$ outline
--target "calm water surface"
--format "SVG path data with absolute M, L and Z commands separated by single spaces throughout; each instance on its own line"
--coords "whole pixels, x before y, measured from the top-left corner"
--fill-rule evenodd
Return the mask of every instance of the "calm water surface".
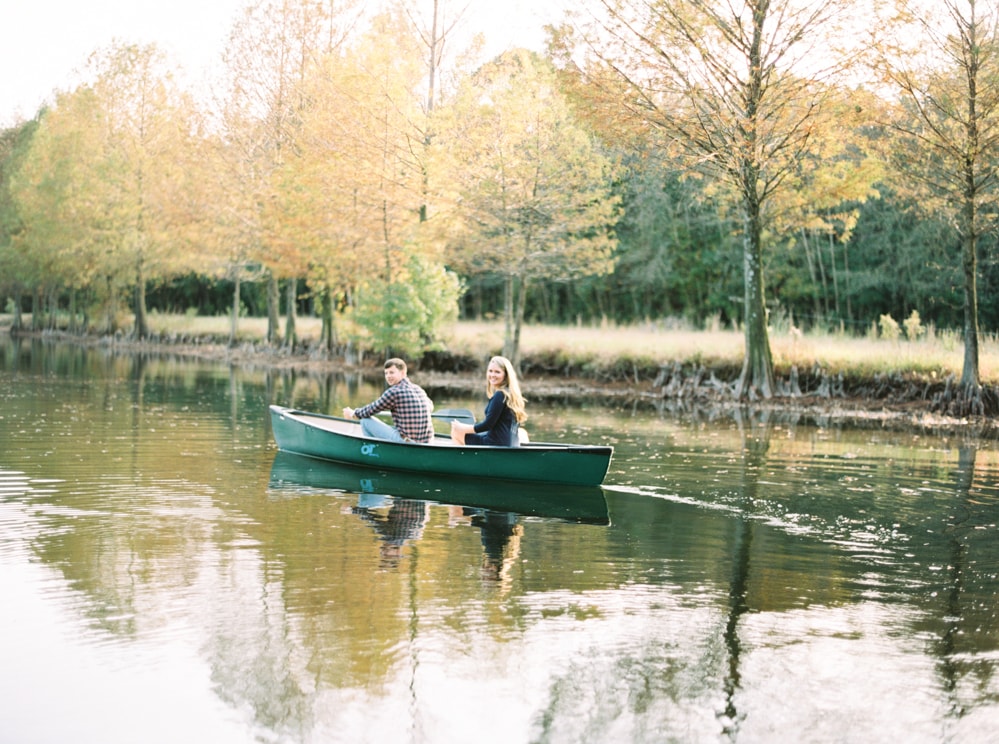
M 992 442 L 815 426 L 773 419 L 676 415 L 649 409 L 531 406 L 533 439 L 613 444 L 617 450 L 604 489 L 525 489 L 409 479 L 310 463 L 275 451 L 265 410 L 271 402 L 334 412 L 378 395 L 380 382 L 263 371 L 0 341 L 0 743 L 269 742 L 988 742 L 999 741 L 999 452 Z M 439 407 L 471 407 L 480 413 L 484 402 L 431 391 Z

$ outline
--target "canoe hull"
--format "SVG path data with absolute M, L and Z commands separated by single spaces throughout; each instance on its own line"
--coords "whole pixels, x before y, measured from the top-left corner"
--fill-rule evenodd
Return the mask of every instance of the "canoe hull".
M 430 444 L 398 443 L 364 437 L 357 421 L 290 409 L 272 405 L 270 409 L 273 434 L 279 450 L 331 461 L 387 470 L 532 482 L 595 486 L 603 482 L 613 453 L 613 447 L 534 443 L 520 447 L 458 446 L 440 434 Z
M 413 499 L 448 505 L 597 525 L 609 525 L 608 508 L 602 487 L 506 481 L 421 474 L 360 467 L 283 452 L 278 452 L 272 465 L 270 487 L 279 491 L 321 489 L 357 494 L 361 503 L 380 503 L 374 497 L 383 498 L 383 505 L 391 505 L 391 499 Z

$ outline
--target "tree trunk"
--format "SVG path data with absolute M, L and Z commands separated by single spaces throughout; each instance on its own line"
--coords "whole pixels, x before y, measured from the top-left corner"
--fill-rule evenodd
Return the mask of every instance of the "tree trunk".
M 14 297 L 13 318 L 11 328 L 12 333 L 23 329 L 23 317 L 21 308 L 23 300 L 23 291 L 19 288 L 15 290 Z
M 525 297 L 527 293 L 527 278 L 520 275 L 507 274 L 504 280 L 503 289 L 503 356 L 510 360 L 516 370 L 520 367 L 520 332 L 524 324 L 524 315 Z
M 107 292 L 107 301 L 104 325 L 104 333 L 109 334 L 113 334 L 116 329 L 117 292 L 111 275 L 106 276 Z
M 836 317 L 841 318 L 839 285 L 838 278 L 838 273 L 836 267 L 834 232 L 830 231 L 828 236 L 830 261 L 830 271 L 832 278 L 833 300 L 833 310 Z
M 278 281 L 276 276 L 272 271 L 268 271 L 268 278 L 267 301 L 268 315 L 267 338 L 268 344 L 273 346 L 278 344 L 281 340 L 280 329 L 280 293 Z
M 744 236 L 744 272 L 745 356 L 744 363 L 736 389 L 736 397 L 743 398 L 751 389 L 764 398 L 772 398 L 775 391 L 773 364 L 767 327 L 762 261 L 760 205 L 754 197 L 755 189 L 745 195 Z M 755 184 L 755 177 L 751 182 Z
M 517 312 L 515 320 L 514 343 L 514 356 L 510 359 L 515 369 L 519 370 L 521 357 L 520 345 L 525 312 L 528 281 L 526 275 L 521 275 L 518 280 L 517 301 Z
M 241 284 L 240 272 L 237 269 L 234 279 L 234 289 L 231 309 L 230 326 L 230 331 L 228 344 L 230 348 L 235 347 L 237 343 L 238 325 L 240 304 Z
M 509 343 L 504 346 L 504 355 L 508 358 L 515 369 L 519 369 L 520 363 L 520 342 L 526 305 L 527 277 L 519 274 L 516 278 L 516 285 L 513 293 L 513 328 Z M 511 287 L 515 278 L 510 277 Z
M 136 269 L 136 285 L 134 297 L 134 306 L 133 310 L 135 315 L 134 332 L 137 339 L 141 340 L 147 338 L 149 334 L 148 321 L 146 309 L 146 291 L 144 275 L 144 265 L 141 250 L 137 258 Z
M 815 260 L 813 260 L 808 231 L 803 228 L 800 231 L 803 250 L 805 255 L 808 271 L 814 289 L 813 298 L 813 313 L 814 311 L 813 325 L 818 325 L 824 315 L 822 305 L 822 299 L 824 295 L 824 281 L 820 281 L 815 266 Z M 819 256 L 819 262 L 821 262 L 821 256 Z
M 988 58 L 987 45 L 980 42 L 978 37 L 979 27 L 973 1 L 969 5 L 970 15 L 967 19 L 969 35 L 965 37 L 972 53 L 966 55 L 965 71 L 967 75 L 967 111 L 965 123 L 965 155 L 963 171 L 963 227 L 962 264 L 964 279 L 964 355 L 961 383 L 966 406 L 980 397 L 978 296 L 977 289 L 977 258 L 979 225 L 977 205 L 979 197 L 984 195 L 979 176 L 989 168 L 988 151 L 980 136 L 980 121 L 987 129 L 992 128 L 987 119 L 988 103 L 985 109 L 986 116 L 979 116 L 979 74 L 986 72 L 982 68 L 983 60 Z M 981 99 L 986 101 L 995 93 L 986 86 Z
M 35 288 L 32 298 L 32 330 L 36 332 L 42 330 L 43 326 L 43 318 L 44 314 L 43 309 L 42 291 L 40 286 Z
M 429 37 L 425 39 L 428 49 L 428 64 L 426 110 L 428 115 L 432 115 L 435 107 L 436 89 L 436 79 L 439 60 L 439 50 L 444 41 L 438 34 L 438 28 L 440 12 L 440 0 L 433 0 L 432 21 Z M 419 209 L 419 222 L 424 223 L 428 220 L 429 182 L 429 173 L 425 160 L 420 160 L 421 177 L 421 203 Z M 429 150 L 433 140 L 433 131 L 428 126 L 424 135 L 424 151 Z
M 757 120 L 763 87 L 762 66 L 763 27 L 769 5 L 762 3 L 754 9 L 752 46 L 749 52 L 750 76 L 745 94 L 748 103 L 744 126 L 745 155 L 741 163 L 739 176 L 743 202 L 744 249 L 745 361 L 736 389 L 736 395 L 740 398 L 752 391 L 766 399 L 773 397 L 775 390 L 773 365 L 767 329 L 762 256 L 762 209 L 760 193 L 761 164 L 757 159 Z
M 54 287 L 50 287 L 48 292 L 46 304 L 46 327 L 50 330 L 58 330 L 58 290 Z
M 333 295 L 328 286 L 323 289 L 321 301 L 322 324 L 321 341 L 321 346 L 326 350 L 328 354 L 331 354 L 337 341 L 337 335 L 334 323 L 333 300 Z
M 77 315 L 77 288 L 70 288 L 69 295 L 68 320 L 67 327 L 67 331 L 72 334 L 77 334 L 79 325 Z
M 849 258 L 849 242 L 843 244 L 843 252 L 844 268 L 843 272 L 844 284 L 844 290 L 846 309 L 845 317 L 847 321 L 852 321 L 853 317 L 851 297 Z M 843 328 L 843 322 L 841 318 L 839 327 Z
M 285 340 L 286 344 L 289 349 L 294 349 L 297 341 L 296 328 L 296 313 L 297 281 L 294 277 L 288 280 L 287 293 L 287 310 L 285 336 Z
M 978 300 L 977 287 L 977 241 L 973 231 L 969 231 L 963 241 L 964 307 L 964 355 L 961 382 L 966 399 L 977 395 L 980 389 Z M 974 209 L 973 204 L 970 209 Z
M 515 351 L 513 327 L 514 309 L 514 277 L 510 274 L 506 274 L 504 278 L 504 334 L 503 355 L 512 360 Z

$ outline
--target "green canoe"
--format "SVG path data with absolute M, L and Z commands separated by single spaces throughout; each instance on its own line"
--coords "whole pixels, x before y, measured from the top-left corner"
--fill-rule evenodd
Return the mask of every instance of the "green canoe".
M 333 490 L 357 495 L 360 503 L 367 505 L 390 506 L 393 499 L 421 500 L 441 504 L 582 523 L 602 525 L 609 524 L 608 506 L 602 487 L 524 482 L 510 482 L 501 480 L 409 473 L 349 465 L 278 451 L 271 467 L 270 488 L 276 491 L 313 493 L 317 490 Z
M 535 443 L 514 447 L 455 445 L 448 436 L 438 435 L 430 444 L 398 443 L 364 437 L 358 421 L 327 415 L 307 412 L 271 405 L 270 409 L 272 429 L 278 448 L 283 451 L 331 461 L 387 470 L 528 482 L 596 486 L 601 484 L 607 472 L 613 453 L 613 447 Z

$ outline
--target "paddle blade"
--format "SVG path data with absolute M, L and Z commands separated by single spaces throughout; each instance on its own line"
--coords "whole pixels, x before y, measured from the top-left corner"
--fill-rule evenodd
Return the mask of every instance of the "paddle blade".
M 449 420 L 456 420 L 464 423 L 473 424 L 475 423 L 474 415 L 469 409 L 441 409 L 435 411 L 431 414 L 433 418 Z

